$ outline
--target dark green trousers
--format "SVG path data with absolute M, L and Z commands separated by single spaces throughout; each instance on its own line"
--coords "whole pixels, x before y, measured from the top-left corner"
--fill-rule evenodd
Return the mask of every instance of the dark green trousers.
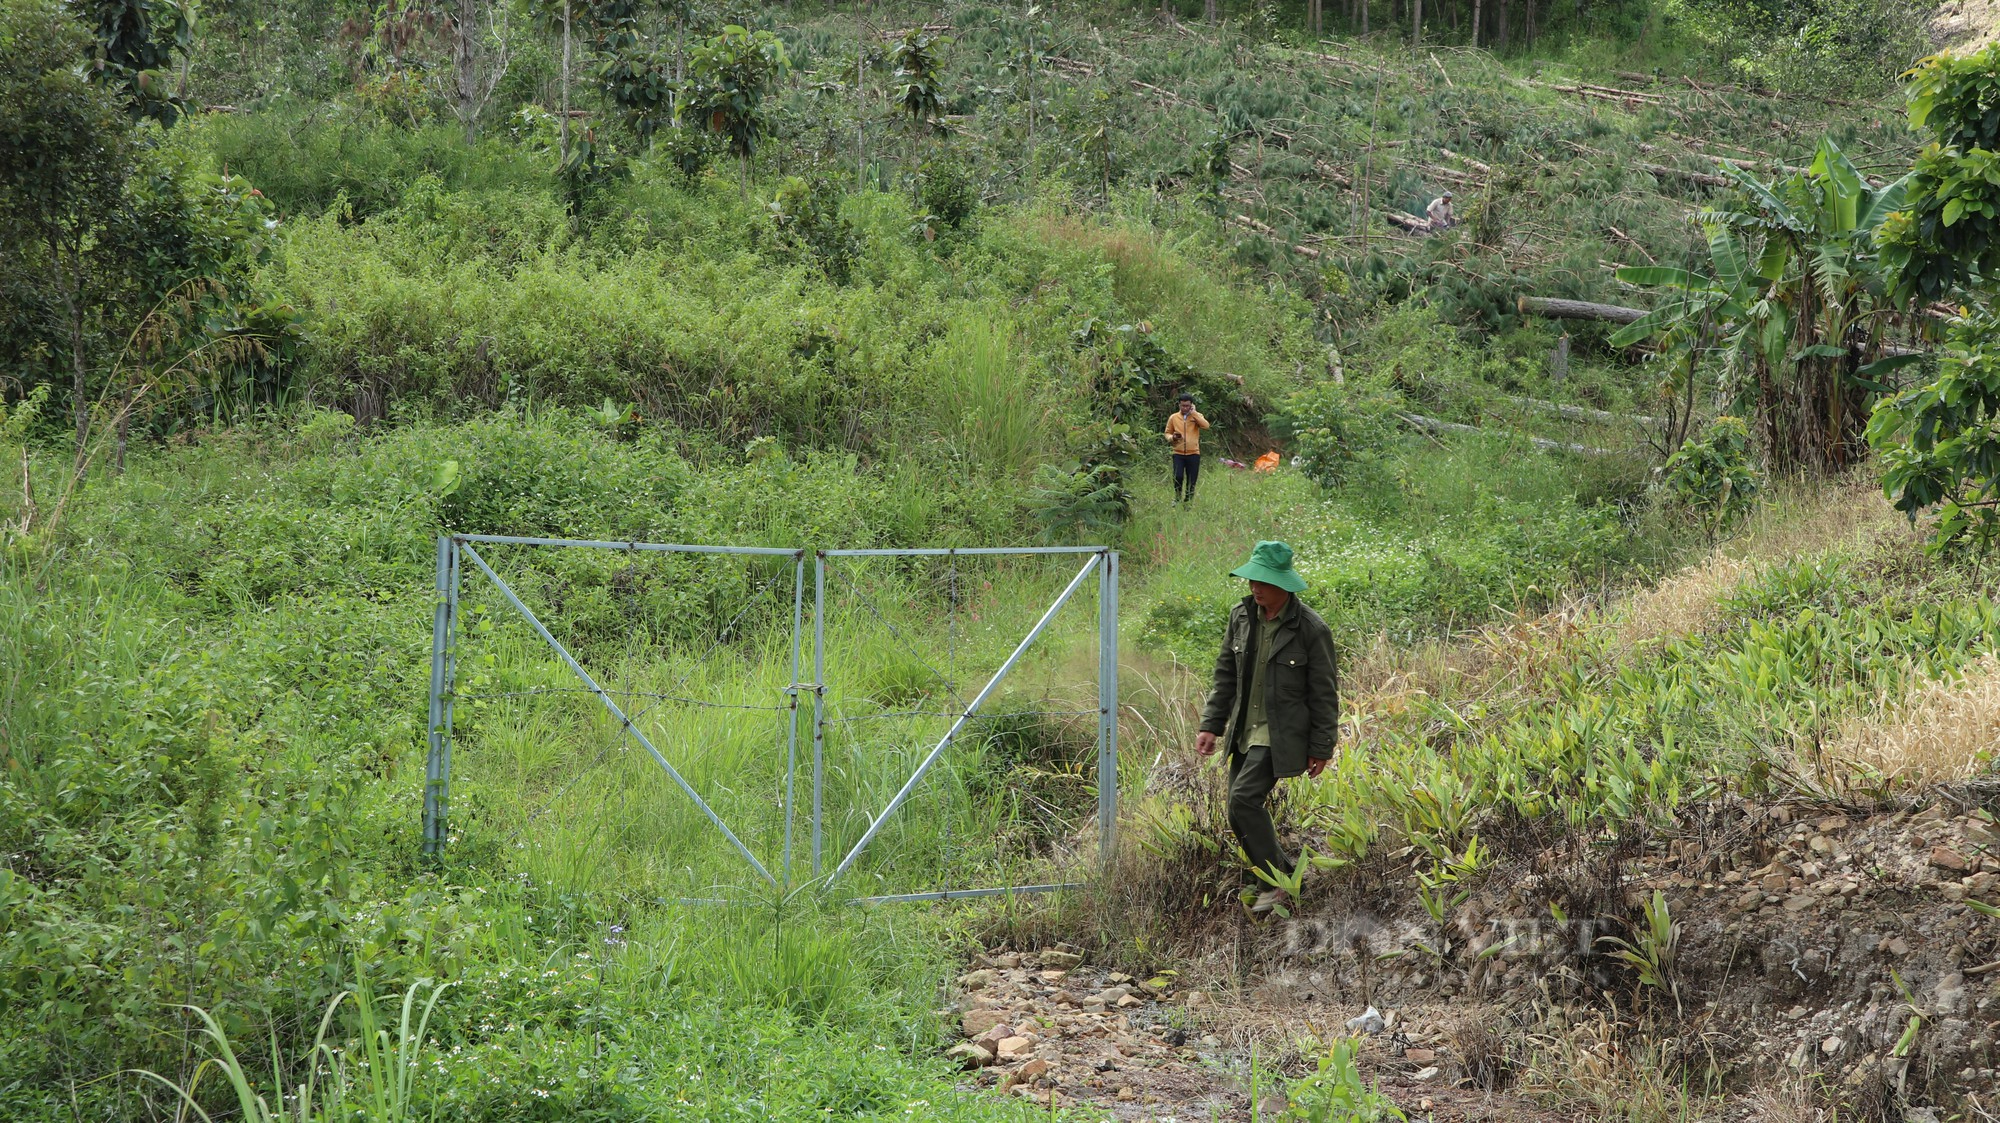
M 1269 747 L 1255 746 L 1246 751 L 1230 753 L 1228 816 L 1233 833 L 1254 866 L 1275 873 L 1290 874 L 1294 865 L 1281 848 L 1274 823 L 1266 804 L 1277 782 Z M 1269 886 L 1251 873 L 1246 883 L 1260 890 Z

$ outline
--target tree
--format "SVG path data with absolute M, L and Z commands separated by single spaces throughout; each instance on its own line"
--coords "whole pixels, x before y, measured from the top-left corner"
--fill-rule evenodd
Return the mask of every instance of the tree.
M 691 52 L 689 69 L 690 86 L 680 112 L 723 138 L 739 162 L 741 187 L 747 192 L 749 165 L 759 143 L 771 131 L 772 121 L 764 103 L 767 96 L 790 67 L 782 41 L 766 30 L 751 32 L 740 26 L 730 25 Z
M 1808 169 L 1771 186 L 1727 164 L 1721 167 L 1739 186 L 1743 210 L 1706 209 L 1696 216 L 1707 234 L 1711 271 L 1707 276 L 1668 266 L 1628 267 L 1619 271 L 1620 280 L 1664 290 L 1669 300 L 1612 336 L 1611 343 L 1624 347 L 1653 337 L 1686 355 L 1690 378 L 1700 352 L 1719 339 L 1724 361 L 1723 376 L 1738 409 L 1753 413 L 1764 455 L 1776 471 L 1830 472 L 1861 458 L 1867 407 L 1875 387 L 1869 365 L 1882 357 L 1888 320 L 1876 313 L 1891 306 L 1888 285 L 1875 254 L 1874 233 L 1904 199 L 1904 182 L 1872 188 L 1836 144 L 1825 139 Z
M 91 346 L 115 304 L 114 295 L 127 260 L 126 247 L 117 235 L 124 221 L 125 190 L 135 159 L 129 124 L 117 91 L 86 80 L 75 63 L 89 54 L 89 41 L 51 5 L 10 3 L 0 6 L 0 247 L 16 268 L 28 269 L 52 298 L 59 321 L 54 339 L 68 354 L 77 457 L 82 458 L 91 420 Z
M 938 50 L 950 43 L 949 37 L 934 35 L 921 28 L 915 28 L 906 33 L 898 42 L 891 56 L 896 84 L 891 96 L 898 109 L 916 125 L 927 126 L 934 131 L 942 131 L 941 117 L 944 109 L 943 84 L 944 62 Z
M 504 3 L 488 3 L 485 18 L 481 20 L 479 0 L 457 0 L 452 19 L 452 51 L 455 80 L 453 92 L 454 109 L 464 131 L 467 145 L 476 141 L 479 116 L 509 67 L 509 52 Z
M 1897 508 L 1911 515 L 1937 506 L 1941 511 L 1932 542 L 1939 549 L 1967 543 L 1987 550 L 2000 540 L 2000 344 L 2000 319 L 1992 308 L 2000 251 L 1993 238 L 2000 225 L 2000 117 L 1990 109 L 2000 88 L 2000 45 L 1966 56 L 1939 55 L 1925 61 L 1912 75 L 1909 112 L 1912 124 L 1932 134 L 1908 177 L 1904 206 L 1890 217 L 1880 233 L 1884 260 L 1900 292 L 1925 300 L 1946 296 L 1963 302 L 1939 359 L 1935 378 L 1877 403 L 1867 435 L 1884 465 L 1883 486 Z
M 191 52 L 194 34 L 194 8 L 184 0 L 88 0 L 72 5 L 78 16 L 88 22 L 95 40 L 87 71 L 92 80 L 118 90 L 132 115 L 154 119 L 171 126 L 181 115 L 184 73 L 170 85 L 167 72 Z

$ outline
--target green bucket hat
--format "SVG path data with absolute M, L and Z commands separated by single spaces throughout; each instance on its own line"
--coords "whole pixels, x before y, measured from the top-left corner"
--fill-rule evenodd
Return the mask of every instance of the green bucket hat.
M 1266 583 L 1296 594 L 1305 589 L 1306 583 L 1293 567 L 1293 549 L 1282 541 L 1260 541 L 1255 546 L 1248 561 L 1231 572 L 1232 576 Z

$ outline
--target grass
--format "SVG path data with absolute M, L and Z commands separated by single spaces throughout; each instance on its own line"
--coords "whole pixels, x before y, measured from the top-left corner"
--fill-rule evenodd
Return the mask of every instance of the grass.
M 1955 673 L 1913 685 L 1900 698 L 1884 697 L 1875 709 L 1851 715 L 1817 750 L 1817 755 L 1841 768 L 1898 785 L 1920 787 L 1966 780 L 1992 767 L 1995 745 L 2000 743 L 2000 661 L 1990 652 Z

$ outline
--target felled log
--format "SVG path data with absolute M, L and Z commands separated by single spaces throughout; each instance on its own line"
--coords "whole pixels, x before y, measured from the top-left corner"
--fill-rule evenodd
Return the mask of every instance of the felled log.
M 1316 260 L 1322 256 L 1321 251 L 1311 246 L 1288 244 L 1276 230 L 1268 225 L 1246 215 L 1238 214 L 1232 216 L 1232 221 L 1288 247 L 1292 251 Z
M 1623 415 L 1573 404 L 1559 403 L 1527 397 L 1509 396 L 1508 400 L 1518 405 L 1543 412 L 1552 413 L 1571 421 L 1609 423 L 1613 424 L 1632 423 L 1650 427 L 1663 425 L 1663 419 L 1646 415 Z
M 1715 187 L 1728 187 L 1734 182 L 1722 175 L 1681 169 L 1649 163 L 1641 163 L 1636 166 L 1641 170 L 1659 177 L 1676 178 L 1701 185 Z
M 1628 324 L 1637 320 L 1645 314 L 1645 310 L 1583 301 L 1522 295 L 1517 298 L 1517 311 L 1524 315 L 1533 314 L 1554 318 L 1591 320 L 1621 324 Z
M 1585 97 L 1616 102 L 1636 107 L 1654 106 L 1666 103 L 1667 99 L 1662 95 L 1615 89 L 1584 84 L 1566 85 L 1531 81 L 1530 85 Z
M 1482 174 L 1490 174 L 1493 170 L 1490 165 L 1455 152 L 1448 148 L 1439 148 L 1440 153 L 1447 158 L 1454 159 L 1466 164 Z
M 1586 455 L 1618 455 L 1617 451 L 1574 443 L 1557 441 L 1525 434 L 1487 430 L 1480 427 L 1450 422 L 1410 413 L 1398 413 L 1401 419 L 1416 428 L 1435 433 L 1463 433 L 1481 435 L 1500 435 L 1515 439 L 1521 439 L 1544 451 L 1558 451 Z
M 1397 211 L 1392 210 L 1385 213 L 1387 221 L 1394 225 L 1413 232 L 1422 233 L 1430 233 L 1432 224 L 1426 219 L 1420 218 Z

